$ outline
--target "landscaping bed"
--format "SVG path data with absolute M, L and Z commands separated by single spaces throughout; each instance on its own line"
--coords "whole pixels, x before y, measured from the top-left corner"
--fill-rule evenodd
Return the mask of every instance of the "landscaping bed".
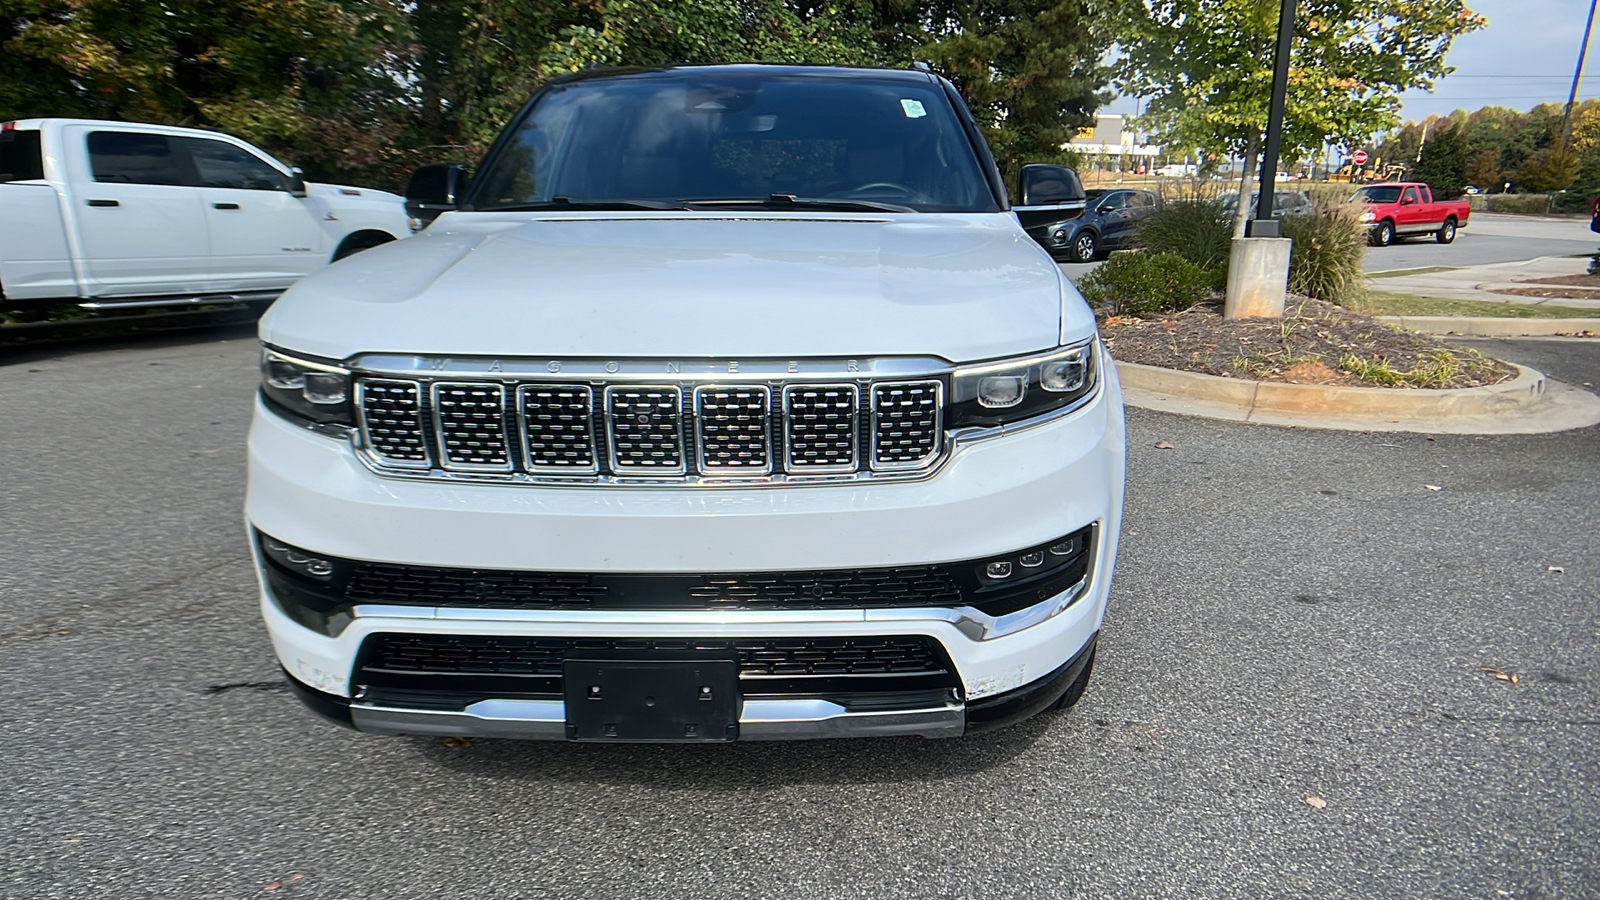
M 1304 384 L 1441 389 L 1476 387 L 1500 383 L 1516 377 L 1514 368 L 1469 349 L 1456 346 L 1438 338 L 1399 330 L 1329 303 L 1291 294 L 1282 319 L 1222 319 L 1220 295 L 1184 310 L 1145 316 L 1101 316 L 1099 329 L 1114 358 L 1121 361 L 1226 377 Z

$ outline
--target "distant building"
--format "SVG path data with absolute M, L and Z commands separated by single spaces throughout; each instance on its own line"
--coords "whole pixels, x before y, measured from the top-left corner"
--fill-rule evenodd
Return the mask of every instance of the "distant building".
M 1161 152 L 1161 146 L 1138 142 L 1145 136 L 1125 127 L 1125 117 L 1117 114 L 1099 114 L 1094 128 L 1081 130 L 1069 143 L 1067 147 L 1086 156 L 1111 157 L 1132 160 L 1143 160 L 1158 156 Z

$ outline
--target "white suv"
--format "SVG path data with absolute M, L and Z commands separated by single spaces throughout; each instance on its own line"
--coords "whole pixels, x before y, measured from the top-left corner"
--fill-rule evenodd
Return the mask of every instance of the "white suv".
M 263 382 L 250 437 L 247 510 L 267 625 L 290 684 L 311 708 L 361 731 L 609 741 L 711 741 L 900 734 L 959 736 L 1077 701 L 1087 683 L 1113 570 L 1123 493 L 1125 427 L 1116 375 L 1081 296 L 1017 222 L 981 135 L 951 84 L 927 72 L 738 66 L 588 72 L 547 85 L 507 127 L 456 206 L 413 240 L 369 251 L 295 286 L 262 318 Z

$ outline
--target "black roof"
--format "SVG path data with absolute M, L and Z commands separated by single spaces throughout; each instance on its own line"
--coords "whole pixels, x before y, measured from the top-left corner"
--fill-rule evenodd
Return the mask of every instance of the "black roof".
M 759 75 L 785 77 L 849 78 L 871 78 L 877 80 L 899 80 L 924 83 L 937 80 L 931 72 L 919 69 L 907 69 L 752 63 L 656 67 L 614 67 L 594 66 L 552 79 L 551 84 L 600 79 L 625 78 L 677 77 L 686 74 L 725 75 Z

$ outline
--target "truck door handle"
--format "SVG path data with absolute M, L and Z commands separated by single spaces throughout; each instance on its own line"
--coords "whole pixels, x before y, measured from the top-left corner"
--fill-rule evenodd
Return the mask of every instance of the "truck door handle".
M 216 202 L 212 204 L 214 209 L 225 210 L 235 210 L 240 209 L 240 205 L 238 203 L 226 202 Z
M 87 205 L 91 207 L 116 207 L 120 206 L 119 201 L 112 199 L 87 199 Z

